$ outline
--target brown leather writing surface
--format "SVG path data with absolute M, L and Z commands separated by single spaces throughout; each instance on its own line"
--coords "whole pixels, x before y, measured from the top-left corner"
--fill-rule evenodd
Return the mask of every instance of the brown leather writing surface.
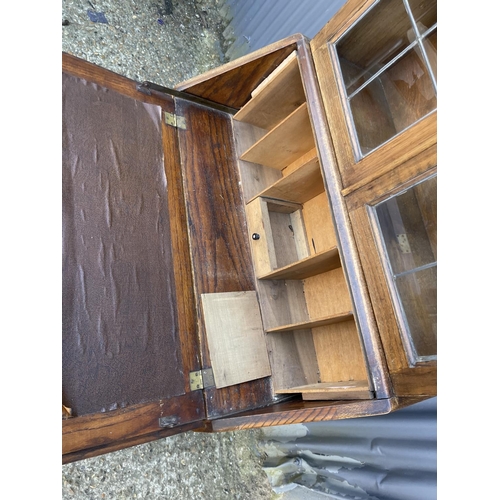
M 104 411 L 182 394 L 184 390 L 184 375 L 178 333 L 167 193 L 168 188 L 164 168 L 160 107 L 138 101 L 82 79 L 63 74 L 63 340 L 63 403 L 72 408 L 74 416 Z

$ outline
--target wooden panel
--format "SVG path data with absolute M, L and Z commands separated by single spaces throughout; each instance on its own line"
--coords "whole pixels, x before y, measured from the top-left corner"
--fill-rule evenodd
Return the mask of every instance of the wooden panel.
M 91 415 L 63 420 L 62 425 L 62 446 L 63 460 L 67 462 L 104 453 L 168 435 L 184 430 L 183 425 L 193 422 L 197 422 L 196 426 L 202 426 L 202 420 L 204 416 L 202 391 L 196 391 L 188 394 L 151 403 L 136 405 L 130 407 L 96 415 Z M 166 429 L 160 426 L 159 418 L 168 416 L 170 427 Z
M 272 375 L 271 374 L 257 296 L 255 291 L 208 294 L 202 294 L 201 297 L 211 361 L 216 387 L 220 388 L 241 383 Z
M 305 298 L 311 318 L 319 318 L 332 315 L 341 314 L 347 311 L 353 311 L 353 308 L 342 268 L 339 267 L 335 269 L 309 278 L 304 283 L 304 292 Z
M 207 425 L 207 421 L 201 421 L 179 426 L 172 429 L 167 428 L 156 431 L 149 434 L 141 435 L 120 441 L 107 445 L 81 450 L 66 454 L 62 456 L 62 464 L 70 463 L 94 457 L 132 447 L 168 437 L 177 434 L 181 434 L 190 431 L 199 432 L 206 431 Z
M 380 253 L 372 230 L 370 218 L 365 205 L 374 204 L 399 191 L 406 189 L 414 183 L 430 176 L 436 172 L 436 148 L 434 146 L 401 166 L 399 171 L 393 175 L 388 174 L 381 178 L 381 185 L 372 189 L 364 188 L 352 194 L 348 199 L 351 210 L 350 215 L 361 257 L 379 329 L 391 375 L 394 389 L 398 395 L 415 394 L 432 394 L 436 392 L 435 380 L 436 376 L 436 364 L 418 365 L 411 368 L 403 345 L 397 320 L 395 316 L 387 279 L 381 261 Z
M 323 318 L 318 318 L 303 322 L 281 326 L 273 328 L 267 330 L 266 329 L 267 333 L 290 332 L 297 330 L 308 329 L 319 327 L 351 320 L 353 319 L 353 314 L 349 311 L 347 312 L 338 314 Z
M 340 267 L 340 260 L 338 250 L 336 247 L 311 256 L 284 267 L 265 274 L 259 275 L 258 278 L 264 280 L 284 279 L 291 280 L 300 280 Z
M 351 220 L 355 231 L 356 240 L 359 246 L 361 260 L 367 281 L 370 288 L 370 294 L 386 357 L 391 372 L 400 370 L 407 367 L 408 363 L 400 336 L 398 326 L 392 310 L 391 300 L 385 274 L 380 259 L 380 255 L 374 241 L 366 208 L 362 207 L 350 213 Z
M 302 396 L 303 400 L 307 401 L 320 400 L 365 400 L 373 398 L 373 393 L 367 390 L 351 391 L 341 392 L 343 391 L 322 392 L 320 390 L 312 392 L 302 392 Z
M 310 111 L 311 122 L 317 137 L 317 148 L 324 181 L 332 213 L 334 214 L 338 245 L 342 248 L 344 271 L 352 293 L 353 301 L 357 314 L 357 322 L 367 361 L 370 368 L 371 380 L 378 397 L 389 397 L 391 393 L 391 384 L 382 346 L 379 335 L 359 257 L 344 199 L 340 193 L 342 184 L 336 156 L 332 144 L 332 137 L 328 129 L 328 124 L 317 79 L 317 66 L 313 64 L 309 44 L 298 42 L 297 47 L 302 75 Z
M 316 148 L 313 148 L 302 156 L 290 164 L 285 167 L 281 172 L 284 177 L 299 169 L 304 166 L 318 157 Z
M 265 201 L 261 198 L 257 198 L 245 207 L 248 227 L 248 235 L 251 242 L 251 249 L 254 269 L 257 275 L 266 274 L 277 267 L 277 260 L 275 251 L 275 247 L 269 214 Z M 256 240 L 252 236 L 254 234 L 259 237 Z
M 330 208 L 325 190 L 317 196 L 304 203 L 303 210 L 304 223 L 307 229 L 308 242 L 311 254 L 318 253 L 330 248 L 337 246 L 337 242 L 336 235 Z
M 241 156 L 242 160 L 248 161 L 261 164 L 278 169 L 282 169 L 302 156 L 311 150 L 315 145 L 306 102 L 267 134 Z
M 299 254 L 298 247 L 301 242 L 305 246 L 305 234 L 303 226 L 301 222 L 300 208 L 295 211 L 299 214 L 298 220 L 300 224 L 297 224 L 297 218 L 295 218 L 295 228 L 292 221 L 293 212 L 286 212 L 279 210 L 273 210 L 271 204 L 267 203 L 268 213 L 272 232 L 273 250 L 276 256 L 276 268 L 281 268 L 289 265 L 299 259 Z M 301 253 L 307 252 L 307 247 L 301 249 Z M 300 229 L 299 230 L 297 239 L 295 235 L 296 229 Z
M 205 416 L 202 391 L 129 406 L 118 410 L 73 417 L 62 423 L 63 463 L 99 455 L 188 430 L 200 427 Z M 186 258 L 189 253 L 180 164 L 176 131 L 161 125 L 167 192 L 169 234 L 174 272 L 175 303 L 173 303 L 177 320 L 176 335 L 180 344 L 177 356 L 185 373 L 199 368 L 199 349 L 195 335 L 195 313 L 190 262 Z M 135 82 L 67 54 L 63 54 L 63 72 L 99 85 L 133 99 L 161 106 L 164 111 L 174 112 L 174 102 L 171 96 L 146 95 L 137 91 Z M 170 427 L 161 427 L 158 418 L 168 416 Z M 183 377 L 184 392 L 189 390 L 188 377 Z
M 250 99 L 252 91 L 280 65 L 287 56 L 295 50 L 297 41 L 303 39 L 303 35 L 295 35 L 274 43 L 262 49 L 179 84 L 175 88 L 233 108 L 239 109 Z
M 355 322 L 353 321 L 348 321 L 313 329 L 313 336 L 322 382 L 330 382 L 356 380 L 367 380 L 368 376 L 365 365 L 365 361 L 362 353 L 360 341 Z
M 184 365 L 186 373 L 200 369 L 200 350 L 198 342 L 193 340 L 192 332 L 196 332 L 196 312 L 192 281 L 192 269 L 190 259 L 185 259 L 189 252 L 189 244 L 187 230 L 187 221 L 186 208 L 183 202 L 184 196 L 178 144 L 175 129 L 163 125 L 165 156 L 165 172 L 167 181 L 170 219 L 172 252 L 177 300 L 178 319 L 178 334 L 180 339 Z M 189 377 L 185 376 L 185 391 L 189 392 Z
M 350 0 L 313 40 L 311 44 L 317 71 L 318 80 L 325 106 L 325 110 L 329 128 L 335 151 L 339 170 L 344 188 L 343 195 L 346 195 L 370 183 L 431 146 L 436 142 L 436 112 L 432 113 L 369 155 L 357 162 L 354 156 L 349 125 L 346 120 L 346 111 L 340 89 L 341 77 L 337 77 L 332 58 L 327 42 L 331 42 L 337 39 L 354 20 L 360 16 L 374 1 L 366 1 Z
M 62 69 L 65 73 L 83 78 L 89 81 L 95 82 L 108 88 L 113 89 L 123 95 L 152 104 L 162 105 L 165 101 L 172 102 L 172 97 L 166 94 L 162 95 L 157 93 L 153 95 L 147 95 L 137 90 L 137 82 L 126 78 L 121 75 L 115 73 L 85 61 L 67 53 L 62 53 Z
M 262 314 L 263 322 L 265 330 L 278 326 L 307 321 L 309 320 L 307 309 L 304 296 L 303 282 L 295 280 L 258 280 L 257 285 L 259 298 Z
M 210 367 L 210 358 L 199 298 L 202 293 L 216 293 L 255 290 L 254 277 L 244 212 L 244 205 L 239 185 L 237 161 L 232 138 L 231 116 L 176 98 L 176 112 L 186 119 L 186 130 L 178 129 L 180 151 L 188 220 L 188 230 L 194 279 L 194 292 L 197 300 L 198 328 L 201 341 L 202 368 Z M 221 415 L 267 404 L 273 400 L 269 378 L 257 380 L 220 389 L 213 388 L 204 391 L 208 418 L 214 418 Z
M 399 395 L 403 396 L 424 395 L 428 397 L 432 397 L 437 395 L 437 362 L 431 362 L 416 366 L 418 367 L 407 368 L 391 374 L 396 392 Z
M 248 202 L 269 185 L 274 183 L 282 177 L 281 173 L 276 169 L 239 159 L 238 162 L 241 181 L 241 185 L 245 202 Z M 233 121 L 234 135 L 237 154 L 238 158 L 250 147 L 267 133 L 265 130 L 243 122 Z
M 289 401 L 275 404 L 269 407 L 250 411 L 228 418 L 212 421 L 212 427 L 214 431 L 240 430 L 298 423 L 318 422 L 370 416 L 386 414 L 393 410 L 419 401 L 424 398 L 414 398 L 407 400 L 400 400 L 396 398 L 390 399 L 379 399 L 352 401 Z
M 314 157 L 310 160 L 288 175 L 275 182 L 259 194 L 259 196 L 299 203 L 303 203 L 320 194 L 324 189 L 321 173 L 315 150 L 312 150 Z
M 275 334 L 271 333 L 266 336 L 273 376 L 272 380 L 274 391 L 292 386 L 315 383 L 319 380 L 319 370 L 316 358 L 314 346 L 310 330 L 300 330 L 288 335 Z
M 409 181 L 416 182 L 436 172 L 437 160 L 437 145 L 433 144 L 431 147 L 423 151 L 414 157 L 378 178 L 376 182 L 369 183 L 361 187 L 346 197 L 346 202 L 349 212 L 358 208 L 364 205 L 373 203 L 375 200 L 380 201 L 394 193 L 402 190 Z
M 244 121 L 265 129 L 270 130 L 302 104 L 305 102 L 305 97 L 295 50 L 277 69 L 252 92 L 252 98 L 239 112 L 234 115 L 234 120 Z

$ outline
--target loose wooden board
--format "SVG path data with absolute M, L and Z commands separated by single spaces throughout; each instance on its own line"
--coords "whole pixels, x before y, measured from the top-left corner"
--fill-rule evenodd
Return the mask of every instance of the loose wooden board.
M 255 291 L 232 292 L 203 294 L 201 298 L 212 367 L 216 386 L 218 388 L 239 384 L 271 375 L 271 372 L 257 296 Z

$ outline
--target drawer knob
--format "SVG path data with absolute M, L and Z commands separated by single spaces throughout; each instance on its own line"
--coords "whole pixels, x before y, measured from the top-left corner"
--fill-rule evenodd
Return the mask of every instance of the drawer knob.
M 260 235 L 257 233 L 253 233 L 252 236 L 252 240 L 258 240 L 260 239 Z

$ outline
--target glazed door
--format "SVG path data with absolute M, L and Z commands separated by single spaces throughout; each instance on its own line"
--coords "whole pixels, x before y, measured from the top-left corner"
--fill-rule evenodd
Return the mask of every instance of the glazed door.
M 337 163 L 335 168 L 341 181 L 341 190 L 347 209 L 389 369 L 394 391 L 398 395 L 430 395 L 436 392 L 436 330 L 437 318 L 436 295 L 437 271 L 436 201 L 437 43 L 437 12 L 435 0 L 416 1 L 412 0 L 350 0 L 312 41 L 311 45 Z
M 174 99 L 168 96 L 160 98 L 138 91 L 134 82 L 64 54 L 63 59 L 63 274 L 63 308 L 62 349 L 63 405 L 71 410 L 71 417 L 63 421 L 63 460 L 67 462 L 111 451 L 201 426 L 205 417 L 203 391 L 190 389 L 189 373 L 200 369 L 185 209 L 176 129 L 165 125 L 164 114 L 174 112 Z

